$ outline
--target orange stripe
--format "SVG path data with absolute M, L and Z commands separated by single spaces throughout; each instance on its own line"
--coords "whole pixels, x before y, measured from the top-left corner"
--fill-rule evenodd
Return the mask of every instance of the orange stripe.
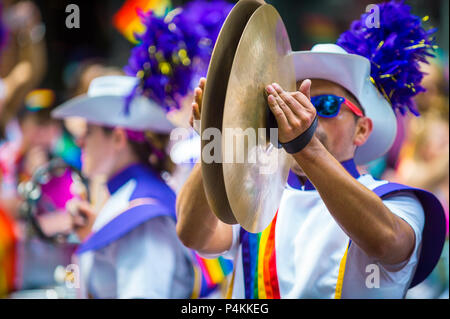
M 200 267 L 207 283 L 207 286 L 210 287 L 214 284 L 214 283 L 211 277 L 211 274 L 209 273 L 205 263 L 205 260 L 202 258 L 198 256 L 197 260 Z
M 114 24 L 118 29 L 122 30 L 127 27 L 127 26 L 131 21 L 137 17 L 137 14 L 136 9 L 139 8 L 143 9 L 148 6 L 147 5 L 149 1 L 150 0 L 127 0 L 120 10 L 115 14 L 114 19 Z
M 267 242 L 267 246 L 264 253 L 264 281 L 266 292 L 266 298 L 271 299 L 273 299 L 273 294 L 271 284 L 270 285 L 271 279 L 270 281 L 271 276 L 269 266 L 270 255 L 271 255 L 273 248 L 273 237 L 272 239 L 270 235 L 271 233 L 272 224 L 270 225 L 269 236 Z
M 274 294 L 275 294 L 273 287 L 273 283 L 275 279 L 277 282 L 277 274 L 273 273 L 273 269 L 271 269 L 270 264 L 272 255 L 275 253 L 275 228 L 277 215 L 278 211 L 270 225 L 270 231 L 269 236 L 267 242 L 267 247 L 265 251 L 264 258 L 264 276 L 266 291 L 266 296 L 269 300 L 275 298 Z

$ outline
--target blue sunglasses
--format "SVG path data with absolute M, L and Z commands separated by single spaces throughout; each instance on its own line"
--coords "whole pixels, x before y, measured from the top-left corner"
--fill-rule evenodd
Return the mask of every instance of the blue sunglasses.
M 354 114 L 360 117 L 364 116 L 363 115 L 362 111 L 354 104 L 346 98 L 334 95 L 328 94 L 326 95 L 321 95 L 315 96 L 311 98 L 311 102 L 316 109 L 319 116 L 327 118 L 332 118 L 336 116 L 339 112 L 342 104 L 347 105 Z

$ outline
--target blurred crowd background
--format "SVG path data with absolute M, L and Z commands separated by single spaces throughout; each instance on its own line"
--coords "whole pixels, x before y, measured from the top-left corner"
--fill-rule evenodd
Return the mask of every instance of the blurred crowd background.
M 67 265 L 76 246 L 72 243 L 59 244 L 43 241 L 29 231 L 29 221 L 20 213 L 25 201 L 18 189 L 19 184 L 30 179 L 37 170 L 54 158 L 61 158 L 75 168 L 80 168 L 80 153 L 75 140 L 85 129 L 82 121 L 73 120 L 62 122 L 51 119 L 50 111 L 63 101 L 86 92 L 90 81 L 97 76 L 111 74 L 122 74 L 133 45 L 114 25 L 114 18 L 126 0 L 98 0 L 86 1 L 42 0 L 28 1 L 0 0 L 0 12 L 4 26 L 0 26 L 0 297 L 28 297 L 40 289 L 58 286 L 58 267 Z M 427 92 L 416 97 L 416 102 L 422 116 L 407 115 L 398 119 L 399 131 L 395 142 L 388 154 L 360 169 L 371 172 L 375 177 L 406 184 L 431 191 L 440 198 L 447 212 L 447 239 L 440 263 L 425 282 L 409 291 L 407 298 L 448 298 L 449 277 L 448 252 L 449 164 L 449 125 L 448 76 L 449 0 L 407 0 L 414 14 L 422 17 L 426 28 L 437 27 L 436 41 L 439 46 L 429 64 L 422 64 L 426 74 L 423 82 Z M 359 17 L 369 4 L 380 2 L 373 0 L 323 0 L 309 1 L 265 0 L 278 10 L 287 27 L 293 50 L 308 50 L 315 43 L 335 42 L 339 35 L 348 28 L 351 21 Z M 71 2 L 80 7 L 80 28 L 67 29 L 65 21 L 69 14 L 65 10 Z M 100 206 L 106 195 L 92 182 L 91 201 Z M 54 208 L 64 203 L 55 203 L 60 195 L 54 190 L 48 193 Z M 171 0 L 171 6 L 175 7 L 189 1 Z

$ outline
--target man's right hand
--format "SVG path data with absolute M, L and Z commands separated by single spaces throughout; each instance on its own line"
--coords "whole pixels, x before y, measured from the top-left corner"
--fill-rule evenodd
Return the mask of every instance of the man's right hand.
M 176 209 L 177 217 L 177 234 L 184 245 L 201 253 L 208 254 L 219 254 L 230 249 L 233 239 L 232 226 L 220 221 L 211 210 L 208 204 L 204 190 L 200 163 L 196 163 L 188 179 L 184 184 L 177 197 Z M 194 100 L 192 104 L 192 112 L 190 120 L 191 126 L 199 133 L 200 129 L 199 125 L 200 123 L 203 95 L 206 82 L 206 78 L 201 78 L 198 86 L 194 91 Z
M 195 88 L 194 93 L 194 100 L 192 104 L 192 113 L 190 119 L 190 123 L 191 127 L 193 127 L 196 132 L 200 134 L 200 127 L 199 122 L 201 118 L 201 113 L 203 94 L 206 82 L 206 78 L 202 77 L 199 82 L 198 87 Z

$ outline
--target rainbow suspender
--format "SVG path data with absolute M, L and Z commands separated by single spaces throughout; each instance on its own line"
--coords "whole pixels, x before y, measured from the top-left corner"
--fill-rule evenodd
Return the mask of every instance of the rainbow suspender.
M 275 240 L 275 230 L 277 213 L 270 225 L 262 233 L 250 233 L 241 228 L 240 236 L 244 274 L 245 294 L 245 299 L 280 299 L 280 294 L 277 273 L 276 263 Z
M 278 212 L 274 219 L 268 227 L 261 233 L 254 234 L 248 232 L 241 228 L 240 236 L 244 274 L 245 299 L 280 299 L 280 293 L 277 274 L 276 262 L 275 239 L 275 230 Z M 347 252 L 351 244 L 350 240 L 340 264 L 339 273 L 336 285 L 335 298 L 340 299 L 341 295 L 346 263 Z M 234 274 L 228 291 L 227 298 L 231 298 Z

